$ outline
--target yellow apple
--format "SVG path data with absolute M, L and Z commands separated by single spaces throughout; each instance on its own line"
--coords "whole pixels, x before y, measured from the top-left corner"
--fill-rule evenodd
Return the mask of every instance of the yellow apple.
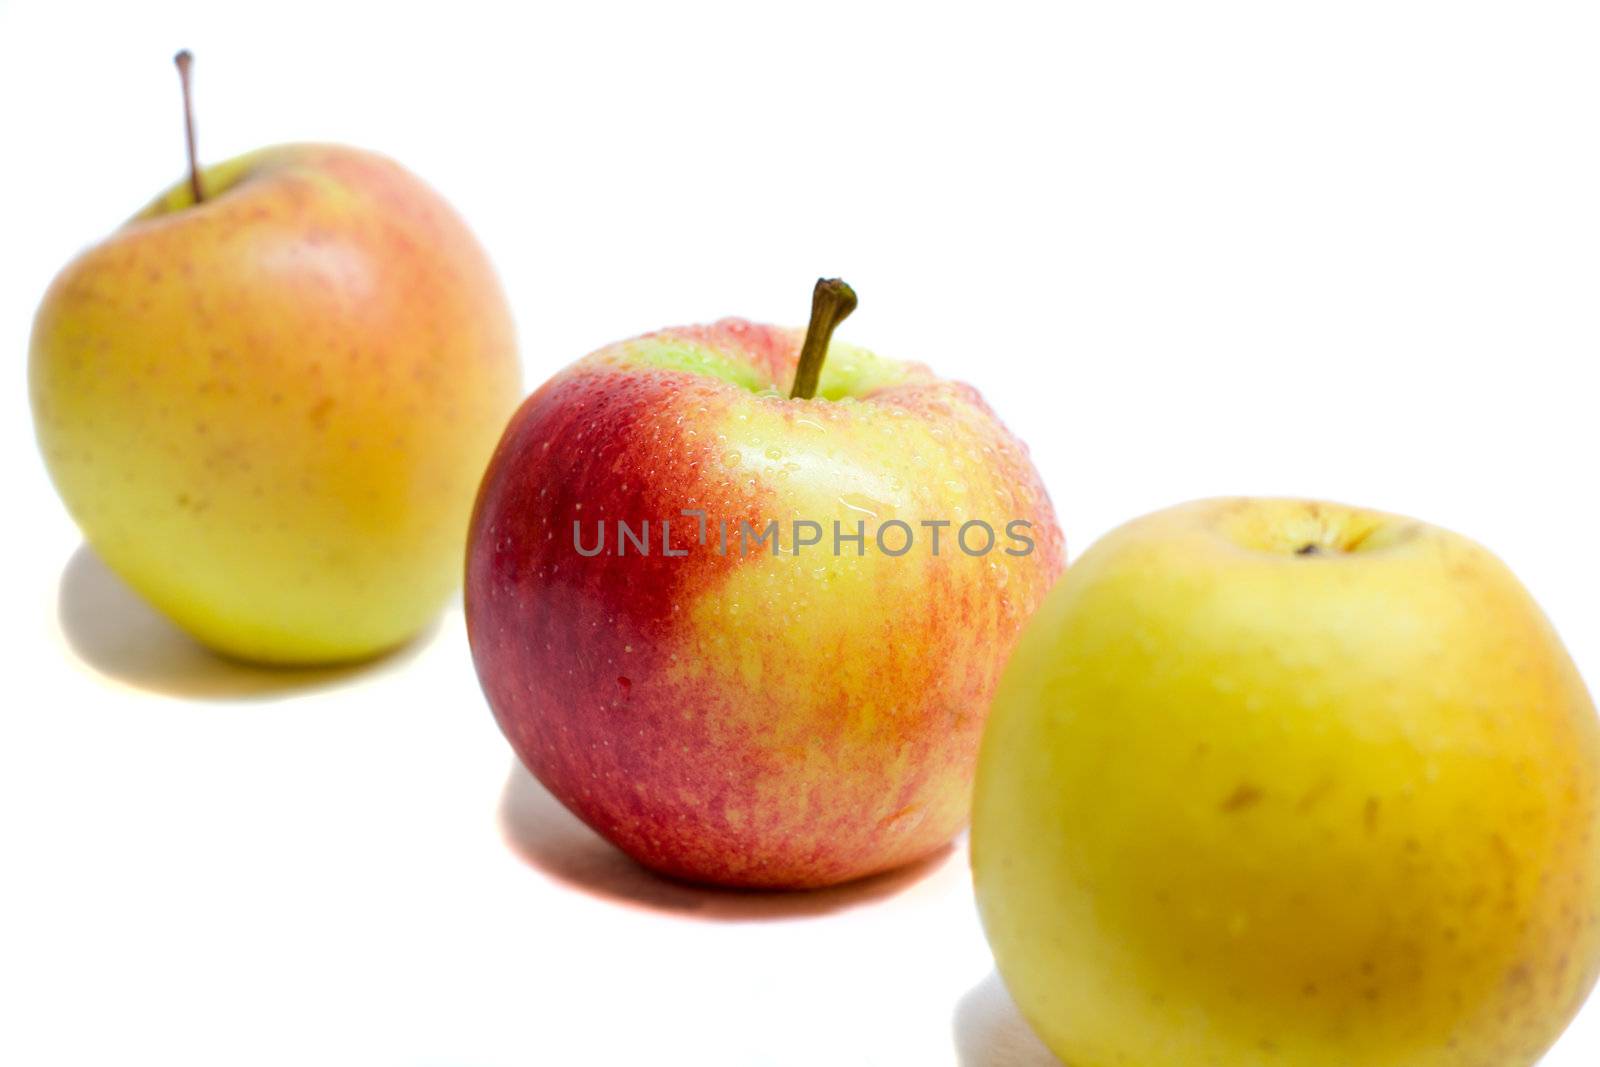
M 1031 621 L 1001 682 L 977 770 L 972 850 L 979 905 L 1001 974 L 1028 1019 L 1059 1058 L 1083 1067 L 1528 1067 L 1551 1045 L 1586 997 L 1600 965 L 1600 732 L 1591 698 L 1551 625 L 1507 567 L 1473 541 L 1414 520 L 1329 503 L 1239 499 L 1196 502 L 1142 518 L 1108 535 L 1072 566 Z
M 31 394 L 39 444 L 57 489 L 94 549 L 135 589 L 200 640 L 225 654 L 260 662 L 311 663 L 366 657 L 403 642 L 425 625 L 459 581 L 468 518 L 478 479 L 521 389 L 511 318 L 495 273 L 465 224 L 437 194 L 391 160 L 343 146 L 293 145 L 257 151 L 200 173 L 205 199 L 196 204 L 193 181 L 182 182 L 61 272 L 38 310 L 31 347 Z

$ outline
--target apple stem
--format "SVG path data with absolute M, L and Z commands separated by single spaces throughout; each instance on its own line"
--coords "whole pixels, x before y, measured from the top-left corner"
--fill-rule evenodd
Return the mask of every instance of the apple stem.
M 205 197 L 197 158 L 196 137 L 192 103 L 191 72 L 193 57 L 190 51 L 185 49 L 178 52 L 174 58 L 179 74 L 182 90 L 189 173 L 189 183 L 194 202 L 201 203 Z
M 802 346 L 790 398 L 810 399 L 815 396 L 832 335 L 837 325 L 850 315 L 857 306 L 857 298 L 852 288 L 842 279 L 818 279 L 814 288 L 811 316 Z

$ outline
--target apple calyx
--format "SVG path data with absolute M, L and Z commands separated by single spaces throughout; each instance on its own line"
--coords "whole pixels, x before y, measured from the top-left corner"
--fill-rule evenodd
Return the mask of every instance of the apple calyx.
M 186 140 L 189 169 L 189 183 L 194 202 L 199 205 L 205 198 L 197 157 L 196 137 L 192 103 L 191 74 L 193 55 L 188 49 L 182 49 L 175 55 L 174 62 L 178 70 L 182 90 Z
M 852 288 L 842 280 L 821 278 L 815 284 L 810 319 L 802 346 L 790 395 L 790 399 L 811 399 L 815 396 L 833 332 L 837 325 L 850 315 L 857 306 L 857 298 Z

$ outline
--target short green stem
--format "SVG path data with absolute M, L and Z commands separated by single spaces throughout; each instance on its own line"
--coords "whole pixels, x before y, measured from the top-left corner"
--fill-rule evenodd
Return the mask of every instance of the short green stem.
M 837 325 L 850 315 L 857 306 L 857 298 L 850 286 L 840 279 L 818 279 L 814 289 L 811 316 L 801 350 L 797 368 L 790 394 L 791 398 L 810 399 L 815 396 L 833 332 Z

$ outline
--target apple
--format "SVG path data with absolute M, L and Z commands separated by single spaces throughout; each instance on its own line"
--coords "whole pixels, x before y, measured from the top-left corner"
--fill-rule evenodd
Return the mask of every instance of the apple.
M 1355 507 L 1288 500 L 1230 499 L 1196 502 L 1139 519 L 1106 536 L 1083 555 L 1037 611 L 1002 679 L 983 746 L 975 789 L 972 859 L 980 910 L 1003 979 L 1045 1043 L 1073 1067 L 1528 1067 L 1551 1045 L 1584 1000 L 1600 967 L 1600 732 L 1591 698 L 1551 625 L 1508 569 L 1477 543 L 1414 520 Z
M 657 332 L 603 348 L 567 368 L 530 397 L 511 420 L 485 475 L 470 529 L 466 584 L 467 622 L 476 669 L 497 721 L 523 763 L 569 809 L 643 865 L 679 879 L 734 886 L 802 889 L 851 880 L 913 861 L 945 846 L 967 821 L 976 750 L 993 688 L 1017 633 L 1062 566 L 1063 548 L 1049 499 L 1024 450 L 971 388 L 828 338 L 855 301 L 847 285 L 818 283 L 806 334 L 736 319 Z
M 38 444 L 60 495 L 98 555 L 139 593 L 199 640 L 228 656 L 269 663 L 317 663 L 363 658 L 399 645 L 425 625 L 457 585 L 473 493 L 500 428 L 522 394 L 511 317 L 492 267 L 464 223 L 438 195 L 394 162 L 368 152 L 328 144 L 266 148 L 205 169 L 174 187 L 58 274 L 38 310 L 31 343 L 30 386 Z

